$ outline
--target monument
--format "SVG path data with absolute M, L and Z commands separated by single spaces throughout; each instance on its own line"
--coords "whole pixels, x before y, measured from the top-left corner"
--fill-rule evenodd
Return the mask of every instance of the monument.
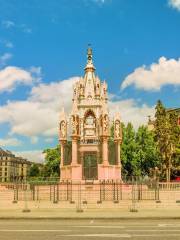
M 95 68 L 93 64 L 92 53 L 91 47 L 89 47 L 87 51 L 87 63 L 84 70 L 84 77 L 80 77 L 78 81 L 74 84 L 73 89 L 72 110 L 69 118 L 67 119 L 64 109 L 63 108 L 60 115 L 59 134 L 59 140 L 61 148 L 60 175 L 60 180 L 77 180 L 81 181 L 88 180 L 112 180 L 121 181 L 121 169 L 120 148 L 122 140 L 122 135 L 120 117 L 118 113 L 116 113 L 113 120 L 112 129 L 111 127 L 108 109 L 107 82 L 101 82 L 95 72 Z M 113 131 L 113 136 L 110 137 L 110 130 Z

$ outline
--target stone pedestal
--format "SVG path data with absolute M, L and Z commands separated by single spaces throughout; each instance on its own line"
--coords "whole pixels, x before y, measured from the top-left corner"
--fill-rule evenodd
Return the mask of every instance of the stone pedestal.
M 121 167 L 116 165 L 108 165 L 98 164 L 98 180 L 121 180 Z
M 81 164 L 77 164 L 75 165 L 69 165 L 61 167 L 61 180 L 72 180 L 73 182 L 73 180 L 77 181 L 75 180 L 81 181 L 82 179 L 82 166 Z

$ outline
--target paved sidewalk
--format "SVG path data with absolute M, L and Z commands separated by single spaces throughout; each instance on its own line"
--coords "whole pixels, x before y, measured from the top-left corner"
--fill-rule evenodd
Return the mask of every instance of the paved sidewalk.
M 82 212 L 77 212 L 77 210 L 75 209 L 34 209 L 29 212 L 23 212 L 22 210 L 18 209 L 11 209 L 5 210 L 1 209 L 0 212 L 0 219 L 137 219 L 180 219 L 180 209 L 152 209 L 154 210 L 148 209 L 138 210 L 138 212 L 131 212 L 127 210 L 121 209 L 86 209 Z

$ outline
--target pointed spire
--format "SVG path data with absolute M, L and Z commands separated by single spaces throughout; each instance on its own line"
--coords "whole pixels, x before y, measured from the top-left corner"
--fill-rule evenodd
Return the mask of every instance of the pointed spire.
M 63 106 L 60 113 L 60 121 L 65 120 L 66 120 L 66 116 L 64 108 L 64 106 Z

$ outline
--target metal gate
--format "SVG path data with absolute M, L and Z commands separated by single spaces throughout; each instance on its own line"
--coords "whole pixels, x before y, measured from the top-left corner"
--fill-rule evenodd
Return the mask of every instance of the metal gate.
M 97 179 L 98 175 L 97 166 L 97 156 L 96 152 L 86 152 L 84 153 L 83 170 L 83 178 L 86 180 L 92 180 Z

